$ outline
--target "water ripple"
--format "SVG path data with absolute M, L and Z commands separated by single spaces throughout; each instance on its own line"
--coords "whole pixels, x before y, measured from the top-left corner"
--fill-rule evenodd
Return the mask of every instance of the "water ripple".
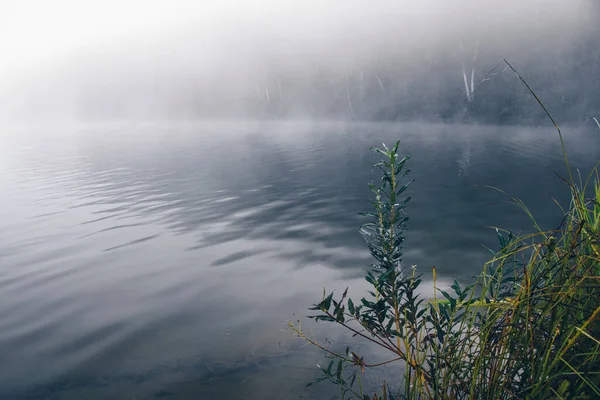
M 561 167 L 560 148 L 542 129 L 404 125 L 368 125 L 342 128 L 336 125 L 252 124 L 214 126 L 189 124 L 170 129 L 104 125 L 36 139 L 18 137 L 10 150 L 2 149 L 0 184 L 0 350 L 5 367 L 0 372 L 0 397 L 13 398 L 30 393 L 31 398 L 109 398 L 125 392 L 137 397 L 141 386 L 148 397 L 172 390 L 175 398 L 182 393 L 176 384 L 180 372 L 190 381 L 203 381 L 196 389 L 183 385 L 193 394 L 220 393 L 206 387 L 208 379 L 225 386 L 229 376 L 247 380 L 258 364 L 267 377 L 280 372 L 287 355 L 266 356 L 287 333 L 280 333 L 281 321 L 310 303 L 323 286 L 343 287 L 349 275 L 360 273 L 370 257 L 356 228 L 365 220 L 356 214 L 368 207 L 366 182 L 374 178 L 369 167 L 375 160 L 367 147 L 401 138 L 404 152 L 411 154 L 414 197 L 407 210 L 411 216 L 405 261 L 425 266 L 437 265 L 442 279 L 472 275 L 486 255 L 480 244 L 495 246 L 495 239 L 486 226 L 496 224 L 526 230 L 529 222 L 513 209 L 488 205 L 500 201 L 489 191 L 480 190 L 473 185 L 492 184 L 537 206 L 540 220 L 552 223 L 554 206 L 535 186 L 554 193 L 562 188 L 545 166 Z M 598 159 L 599 143 L 571 137 L 575 166 L 585 170 Z M 250 336 L 266 357 L 250 357 Z

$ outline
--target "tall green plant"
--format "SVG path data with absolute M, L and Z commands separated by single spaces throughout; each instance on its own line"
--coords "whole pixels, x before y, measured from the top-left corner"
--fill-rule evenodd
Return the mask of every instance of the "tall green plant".
M 318 321 L 334 322 L 343 326 L 357 336 L 389 351 L 392 355 L 391 359 L 370 364 L 365 362 L 363 358 L 348 348 L 345 354 L 340 354 L 326 348 L 304 335 L 299 326 L 290 323 L 291 328 L 300 336 L 324 350 L 334 358 L 326 368 L 322 368 L 323 378 L 334 382 L 342 387 L 342 393 L 351 393 L 360 398 L 367 396 L 361 389 L 355 389 L 355 383 L 360 384 L 360 378 L 357 382 L 357 369 L 349 377 L 345 377 L 343 372 L 347 366 L 353 366 L 364 372 L 365 368 L 378 366 L 401 360 L 407 364 L 406 374 L 408 378 L 424 383 L 426 373 L 422 367 L 423 361 L 411 347 L 415 340 L 421 340 L 425 321 L 420 318 L 424 313 L 419 307 L 422 302 L 415 290 L 421 282 L 414 269 L 405 270 L 401 263 L 405 229 L 408 219 L 404 210 L 411 197 L 399 199 L 413 181 L 402 184 L 402 179 L 410 171 L 404 169 L 409 157 L 400 157 L 398 153 L 399 141 L 391 149 L 384 145 L 383 149 L 373 148 L 373 151 L 383 156 L 381 162 L 375 165 L 381 172 L 380 184 L 371 183 L 369 186 L 374 195 L 372 212 L 362 213 L 371 220 L 362 226 L 361 232 L 376 263 L 372 264 L 367 272 L 366 279 L 373 287 L 368 296 L 356 302 L 347 297 L 347 289 L 339 300 L 333 299 L 333 292 L 327 295 L 310 309 L 319 313 L 310 317 Z

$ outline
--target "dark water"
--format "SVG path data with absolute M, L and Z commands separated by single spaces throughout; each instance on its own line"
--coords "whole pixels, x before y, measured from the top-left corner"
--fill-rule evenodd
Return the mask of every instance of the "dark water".
M 488 255 L 482 245 L 496 246 L 492 225 L 528 232 L 531 222 L 501 194 L 477 185 L 494 185 L 526 201 L 545 229 L 559 225 L 560 213 L 550 196 L 564 202 L 568 192 L 550 168 L 564 172 L 558 138 L 550 128 L 412 125 L 272 123 L 184 124 L 108 124 L 11 130 L 0 135 L 0 399 L 46 399 L 264 399 L 335 398 L 338 392 L 326 383 L 305 389 L 304 384 L 318 375 L 316 364 L 324 361 L 318 352 L 305 347 L 286 330 L 285 320 L 309 313 L 306 308 L 320 297 L 324 286 L 360 294 L 364 286 L 359 274 L 370 259 L 358 231 L 362 219 L 356 214 L 368 208 L 366 182 L 377 177 L 369 167 L 377 160 L 367 147 L 401 138 L 403 152 L 412 154 L 413 200 L 408 209 L 411 219 L 405 258 L 407 265 L 417 264 L 426 275 L 434 264 L 445 280 L 468 279 L 478 271 Z M 565 132 L 568 149 L 573 165 L 587 172 L 600 157 L 600 135 L 596 132 Z M 306 322 L 307 330 L 335 337 L 339 332 Z

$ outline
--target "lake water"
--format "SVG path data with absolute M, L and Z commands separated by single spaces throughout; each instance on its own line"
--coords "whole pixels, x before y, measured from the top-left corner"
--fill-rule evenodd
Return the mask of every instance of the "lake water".
M 369 167 L 378 159 L 368 148 L 401 139 L 401 152 L 412 155 L 410 176 L 417 179 L 412 187 L 405 257 L 406 265 L 417 264 L 429 283 L 431 266 L 436 265 L 443 282 L 468 279 L 479 271 L 488 254 L 483 245 L 497 249 L 494 226 L 530 232 L 532 224 L 505 196 L 482 185 L 493 185 L 527 202 L 544 228 L 557 227 L 562 216 L 552 197 L 564 203 L 569 190 L 551 171 L 564 172 L 560 143 L 552 128 L 408 124 L 266 123 L 191 123 L 99 124 L 5 129 L 0 137 L 0 399 L 282 399 L 335 398 L 339 391 L 326 382 L 306 389 L 305 384 L 319 375 L 316 364 L 323 362 L 322 354 L 292 336 L 284 321 L 309 314 L 307 307 L 319 300 L 324 288 L 342 290 L 347 286 L 357 298 L 365 287 L 360 275 L 370 259 L 358 231 L 363 219 L 356 214 L 369 209 L 367 182 L 378 177 Z M 599 132 L 566 131 L 565 137 L 572 164 L 587 173 L 600 157 Z M 325 324 L 304 323 L 307 330 L 331 339 L 340 333 Z

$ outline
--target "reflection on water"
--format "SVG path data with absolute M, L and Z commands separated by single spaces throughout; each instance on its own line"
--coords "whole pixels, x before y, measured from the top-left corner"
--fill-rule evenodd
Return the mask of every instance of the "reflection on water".
M 468 175 L 468 169 L 470 165 L 471 151 L 471 147 L 469 142 L 467 142 L 464 148 L 463 148 L 461 156 L 457 162 L 459 166 L 459 168 L 458 175 L 462 175 L 464 176 Z
M 370 167 L 376 160 L 367 147 L 401 138 L 403 152 L 411 154 L 411 175 L 416 179 L 408 212 L 411 218 L 405 255 L 408 264 L 418 264 L 425 273 L 435 264 L 445 279 L 467 279 L 477 272 L 487 253 L 481 245 L 496 246 L 490 226 L 496 225 L 516 230 L 530 230 L 531 223 L 499 194 L 477 185 L 495 185 L 531 204 L 544 227 L 557 226 L 560 216 L 550 197 L 564 201 L 567 192 L 548 167 L 563 171 L 558 140 L 550 129 L 417 125 L 264 123 L 238 124 L 186 124 L 172 125 L 98 125 L 15 132 L 2 137 L 0 187 L 0 352 L 4 361 L 0 373 L 0 397 L 53 399 L 106 398 L 282 398 L 323 398 L 331 389 L 326 385 L 305 389 L 304 384 L 316 376 L 320 354 L 302 347 L 285 328 L 284 321 L 294 314 L 305 315 L 307 306 L 318 299 L 324 286 L 341 289 L 349 284 L 356 294 L 365 286 L 359 275 L 370 258 L 357 229 L 363 220 L 357 214 L 368 207 L 366 182 L 376 178 Z M 599 139 L 585 132 L 573 132 L 567 138 L 572 161 L 586 172 L 599 156 Z M 317 332 L 320 326 L 306 325 Z

